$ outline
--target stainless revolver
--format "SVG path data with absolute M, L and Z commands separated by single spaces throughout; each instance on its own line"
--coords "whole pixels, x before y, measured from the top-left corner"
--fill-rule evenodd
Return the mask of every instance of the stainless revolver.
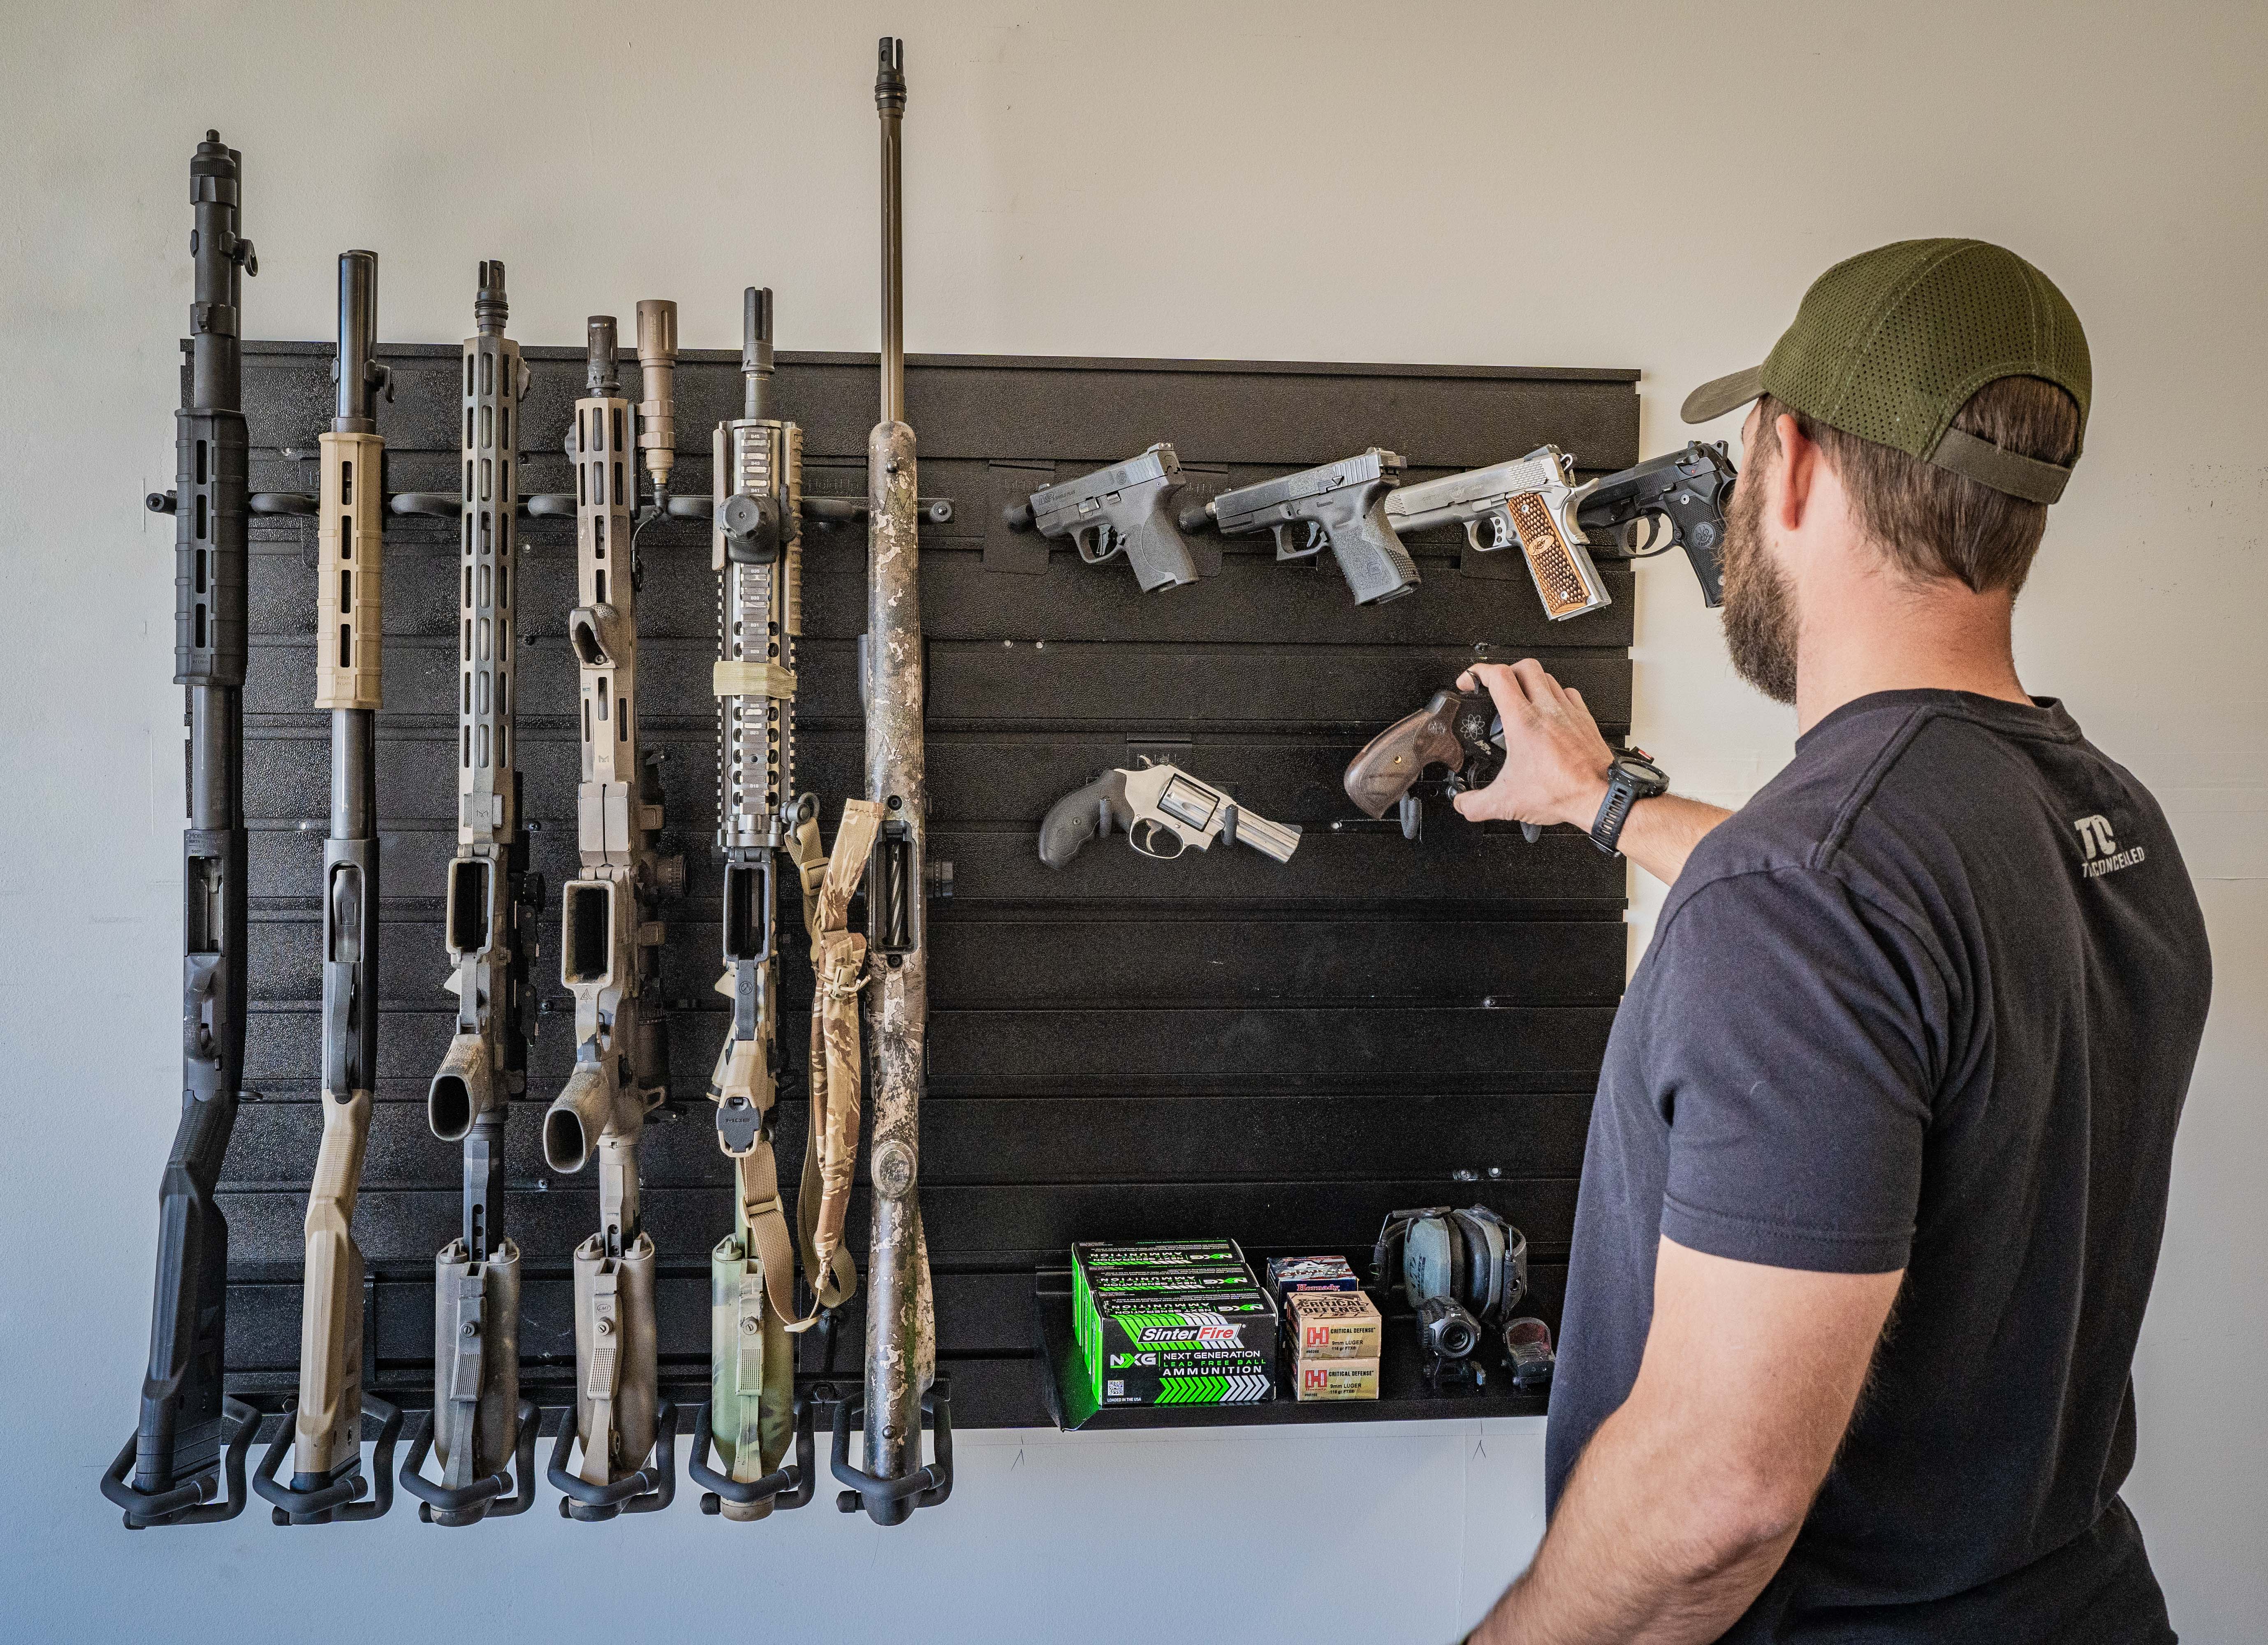
M 1113 769 L 1055 802 L 1040 827 L 1039 854 L 1044 866 L 1061 869 L 1087 841 L 1116 827 L 1125 830 L 1134 851 L 1152 858 L 1170 861 L 1189 849 L 1207 850 L 1216 837 L 1247 845 L 1280 862 L 1289 861 L 1301 837 L 1299 827 L 1273 822 L 1238 806 L 1227 793 L 1168 764 L 1145 761 L 1135 770 Z

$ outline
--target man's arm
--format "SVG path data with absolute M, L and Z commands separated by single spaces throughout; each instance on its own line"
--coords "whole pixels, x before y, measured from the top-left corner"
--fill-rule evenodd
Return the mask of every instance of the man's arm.
M 1459 677 L 1460 690 L 1481 683 L 1490 691 L 1502 719 L 1507 759 L 1498 777 L 1486 788 L 1459 794 L 1454 802 L 1460 814 L 1472 820 L 1506 819 L 1549 824 L 1565 822 L 1589 830 L 1607 792 L 1607 773 L 1613 754 L 1577 690 L 1563 687 L 1532 658 L 1510 666 L 1480 663 Z M 1619 842 L 1622 852 L 1664 883 L 1674 882 L 1696 843 L 1731 812 L 1707 803 L 1667 793 L 1636 804 L 1630 812 Z
M 1470 1637 L 1476 1645 L 1658 1645 L 1715 1640 L 1753 1601 L 1784 1560 L 1844 1436 L 1904 1273 L 1834 1274 L 1773 1267 L 1706 1255 L 1661 1238 L 1658 1250 L 1653 1317 L 1639 1373 L 1628 1400 L 1602 1426 L 1579 1460 L 1537 1557 Z

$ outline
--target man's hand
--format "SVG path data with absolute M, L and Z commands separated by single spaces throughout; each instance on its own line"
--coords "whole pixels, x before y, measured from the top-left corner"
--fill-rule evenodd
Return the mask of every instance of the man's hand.
M 1485 685 L 1501 716 L 1506 761 L 1496 779 L 1484 788 L 1459 793 L 1453 801 L 1459 814 L 1473 821 L 1505 819 L 1543 824 L 1568 822 L 1587 832 L 1594 822 L 1608 789 L 1608 774 L 1614 755 L 1578 690 L 1564 687 L 1536 661 L 1531 658 L 1512 665 L 1476 664 L 1458 677 L 1459 690 Z M 1706 803 L 1666 793 L 1638 803 L 1629 811 L 1620 839 L 1621 852 L 1666 884 L 1675 882 L 1695 844 L 1731 812 Z
M 1663 1237 L 1659 1244 L 1653 1320 L 1637 1381 L 1624 1404 L 1602 1426 L 1577 1463 L 1536 1559 L 1470 1637 L 1476 1645 L 1676 1645 L 1714 1640 L 1747 1609 L 1783 1562 L 1843 1439 L 1903 1275 L 1816 1272 L 1778 1268 L 1705 1255 Z
M 1453 803 L 1460 815 L 1472 821 L 1510 820 L 1540 824 L 1569 823 L 1588 830 L 1603 800 L 1613 754 L 1578 690 L 1562 686 L 1540 663 L 1530 658 L 1512 665 L 1476 664 L 1458 677 L 1457 687 L 1467 691 L 1484 685 L 1494 701 L 1502 721 L 1506 760 L 1497 778 L 1485 788 L 1457 793 Z

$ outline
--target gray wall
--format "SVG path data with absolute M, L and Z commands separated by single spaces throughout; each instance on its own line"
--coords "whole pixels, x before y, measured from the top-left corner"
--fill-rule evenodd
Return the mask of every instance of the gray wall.
M 1827 262 L 1886 239 L 1947 232 L 2001 239 L 2051 270 L 2091 328 L 2099 393 L 2088 451 L 2018 616 L 2021 666 L 2164 799 L 2205 898 L 2221 976 L 2181 1147 L 2161 1281 L 2138 1363 L 2143 1447 L 2131 1492 L 2186 1639 L 2235 1641 L 2268 1633 L 2262 1066 L 2268 924 L 2260 384 L 2268 373 L 2262 92 L 2268 13 L 2244 4 L 2144 13 L 2110 4 L 1533 6 L 834 4 L 12 6 L 0 299 L 17 400 L 0 424 L 0 549 L 15 607 L 0 688 L 0 1059 L 18 1142 L 0 1180 L 0 1439 L 9 1460 L 0 1569 L 22 1637 L 104 1639 L 159 1619 L 176 1639 L 388 1639 L 431 1615 L 571 1641 L 711 1626 L 823 1641 L 888 1625 L 930 1638 L 1131 1637 L 1154 1612 L 1114 1606 L 1106 1582 L 1146 1594 L 1172 1559 L 1194 1575 L 1206 1633 L 1446 1640 L 1478 1614 L 1540 1534 L 1539 1424 L 1134 1437 L 970 1435 L 953 1506 L 889 1534 L 819 1509 L 751 1530 L 691 1511 L 593 1530 L 541 1516 L 460 1537 L 416 1522 L 285 1534 L 250 1514 L 229 1527 L 126 1536 L 93 1487 L 129 1424 L 144 1348 L 153 1187 L 174 1124 L 180 697 L 170 682 L 170 533 L 137 500 L 169 478 L 176 349 L 188 295 L 184 160 L 207 124 L 247 152 L 255 336 L 327 337 L 337 250 L 379 248 L 387 338 L 459 339 L 478 257 L 511 262 L 516 336 L 571 343 L 587 312 L 676 295 L 687 346 L 731 346 L 744 283 L 777 289 L 785 347 L 873 345 L 873 36 L 909 33 L 908 340 L 918 350 L 1642 365 L 1649 449 L 1681 438 L 1674 407 L 1694 381 L 1754 360 Z M 1737 801 L 1787 757 L 1791 720 L 1737 685 L 1681 565 L 1640 579 L 1638 735 L 1691 791 Z M 1634 951 L 1660 893 L 1637 875 Z

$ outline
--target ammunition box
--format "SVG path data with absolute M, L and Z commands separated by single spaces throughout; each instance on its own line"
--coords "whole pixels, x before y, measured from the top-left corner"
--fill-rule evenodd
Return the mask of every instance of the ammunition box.
M 1344 1258 L 1329 1256 L 1271 1258 L 1267 1265 L 1269 1288 L 1285 1297 L 1294 1293 L 1321 1291 L 1359 1292 L 1361 1287 L 1359 1278 Z
M 1141 1297 L 1107 1299 L 1094 1305 L 1081 1344 L 1099 1404 L 1233 1403 L 1270 1398 L 1278 1354 L 1280 1319 L 1272 1299 L 1255 1288 L 1189 1303 Z
M 1303 1360 L 1296 1362 L 1294 1383 L 1296 1398 L 1301 1400 L 1333 1400 L 1376 1399 L 1379 1396 L 1379 1360 L 1372 1358 L 1359 1360 L 1347 1359 Z
M 1383 1324 L 1379 1309 L 1364 1293 L 1324 1292 L 1295 1293 L 1285 1298 L 1285 1327 L 1294 1354 L 1302 1362 L 1327 1360 L 1376 1360 L 1381 1353 Z
M 1089 1276 L 1084 1287 L 1074 1298 L 1074 1336 L 1084 1350 L 1090 1340 L 1097 1303 L 1136 1297 L 1152 1300 L 1160 1309 L 1209 1306 L 1211 1297 L 1248 1297 L 1256 1292 L 1251 1275 L 1242 1269 L 1217 1267 L 1208 1270 L 1125 1272 L 1108 1272 Z
M 1274 1398 L 1274 1354 L 1253 1350 L 1218 1350 L 1199 1346 L 1109 1350 L 1090 1362 L 1094 1398 L 1099 1406 L 1241 1404 L 1267 1402 Z
M 1089 1283 L 1101 1276 L 1184 1274 L 1196 1272 L 1225 1272 L 1238 1274 L 1245 1286 L 1256 1286 L 1238 1244 L 1226 1238 L 1138 1243 L 1082 1242 L 1072 1244 L 1072 1299 L 1075 1336 L 1084 1344 L 1087 1339 L 1084 1325 L 1091 1319 L 1094 1298 Z

